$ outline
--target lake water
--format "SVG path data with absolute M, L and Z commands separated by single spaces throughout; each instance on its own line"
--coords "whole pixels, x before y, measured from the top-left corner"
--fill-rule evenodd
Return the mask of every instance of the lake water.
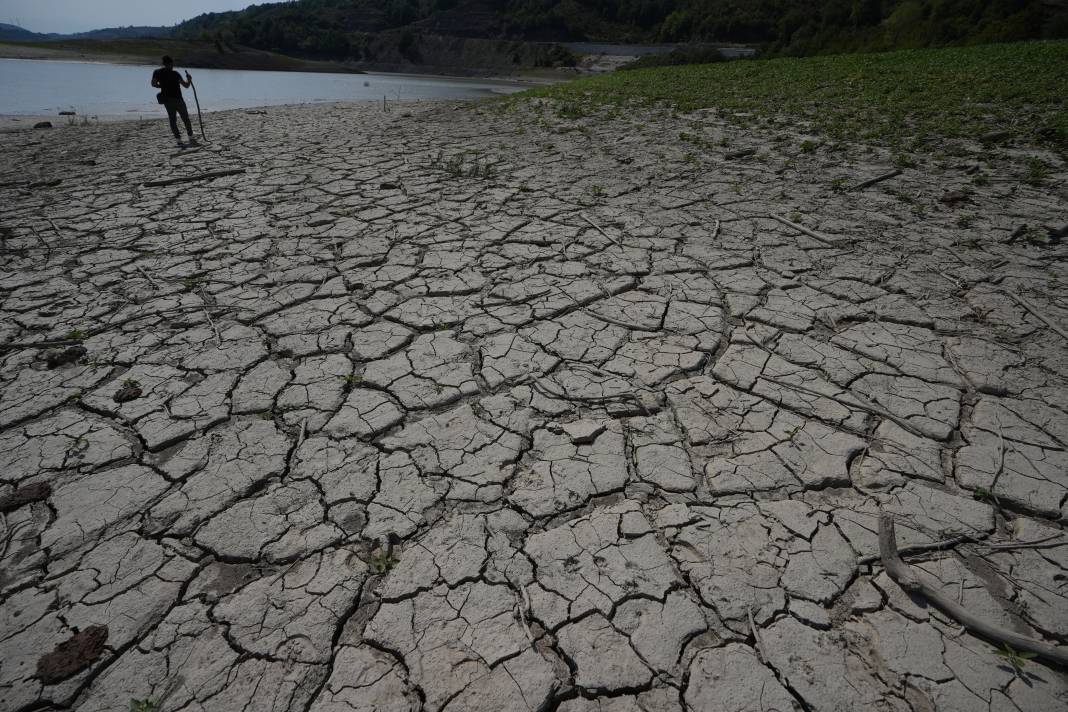
M 528 87 L 505 81 L 482 80 L 378 73 L 350 74 L 198 69 L 191 69 L 202 109 L 206 111 L 285 104 L 345 101 L 382 100 L 384 95 L 391 101 L 425 99 L 466 99 L 519 91 Z M 150 86 L 151 73 L 157 67 L 45 60 L 0 59 L 0 114 L 47 115 L 70 109 L 81 115 L 156 115 L 162 111 L 155 99 L 156 90 Z M 195 108 L 192 90 L 183 90 L 189 107 Z

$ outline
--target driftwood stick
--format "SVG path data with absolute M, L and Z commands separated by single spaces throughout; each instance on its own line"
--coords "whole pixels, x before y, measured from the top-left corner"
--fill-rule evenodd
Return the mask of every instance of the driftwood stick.
M 1068 342 L 1068 333 L 1046 316 L 1033 304 L 1014 293 L 1005 289 L 1001 289 L 1002 293 L 1009 297 L 1033 315 L 1042 321 L 1054 331 Z
M 610 236 L 598 225 L 583 213 L 579 215 L 602 235 L 611 242 L 618 246 L 622 250 L 624 250 L 624 246 L 618 241 Z
M 894 515 L 883 511 L 880 515 L 879 534 L 880 555 L 887 574 L 907 592 L 923 596 L 936 607 L 973 633 L 990 641 L 1008 646 L 1017 651 L 1030 652 L 1049 662 L 1068 667 L 1068 649 L 1060 648 L 1000 628 L 970 612 L 936 587 L 927 582 L 904 562 L 898 553 L 895 530 Z
M 989 550 L 998 551 L 1006 551 L 1028 549 L 1037 549 L 1056 548 L 1062 546 L 1068 546 L 1068 539 L 1062 538 L 1061 534 L 1055 534 L 1041 539 L 1025 542 L 1015 543 L 1011 542 L 999 543 L 983 543 L 975 545 Z
M 145 182 L 143 187 L 160 187 L 183 183 L 200 181 L 246 173 L 245 169 L 232 169 L 209 172 L 195 175 Z
M 901 169 L 896 169 L 891 171 L 869 179 L 861 182 L 849 189 L 851 191 L 858 191 L 892 178 L 896 177 L 902 173 Z
M 829 237 L 793 222 L 784 217 L 771 213 L 770 217 L 781 223 L 815 239 L 829 246 L 836 246 L 840 243 Z

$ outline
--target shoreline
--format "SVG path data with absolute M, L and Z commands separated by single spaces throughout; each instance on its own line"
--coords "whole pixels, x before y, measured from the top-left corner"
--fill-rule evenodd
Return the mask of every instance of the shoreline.
M 193 69 L 204 69 L 240 71 L 275 71 L 293 73 L 361 75 L 375 75 L 380 74 L 457 79 L 515 81 L 540 85 L 556 83 L 592 73 L 574 69 L 527 69 L 511 75 L 502 75 L 500 71 L 426 66 L 424 71 L 413 71 L 418 65 L 407 71 L 352 66 L 341 62 L 306 60 L 273 53 L 252 51 L 244 53 L 223 56 L 253 59 L 249 66 L 230 66 L 225 62 L 205 62 L 195 58 L 181 65 Z M 134 66 L 154 65 L 156 56 L 130 53 L 85 52 L 71 49 L 39 47 L 0 42 L 0 59 L 41 61 Z M 256 57 L 280 61 L 277 65 L 267 62 L 255 62 Z M 381 64 L 382 68 L 396 65 Z

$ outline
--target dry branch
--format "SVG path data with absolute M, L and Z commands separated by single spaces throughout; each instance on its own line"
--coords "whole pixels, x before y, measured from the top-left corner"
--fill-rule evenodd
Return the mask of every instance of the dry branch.
M 611 242 L 618 246 L 622 250 L 624 250 L 624 246 L 618 241 L 611 237 L 598 225 L 583 213 L 579 215 L 602 235 Z
M 1016 294 L 1005 289 L 1001 289 L 1002 292 L 1043 322 L 1068 342 L 1068 334 L 1059 326 L 1049 318 L 1042 313 L 1037 307 Z
M 872 178 L 861 182 L 849 189 L 851 191 L 858 191 L 892 178 L 896 177 L 902 173 L 901 169 L 896 169 Z
M 1068 651 L 1003 629 L 970 612 L 950 597 L 945 595 L 938 586 L 930 584 L 914 571 L 900 558 L 896 540 L 894 514 L 882 511 L 879 522 L 879 542 L 881 559 L 887 574 L 907 592 L 921 596 L 973 633 L 990 641 L 1011 647 L 1015 651 L 1030 652 L 1049 662 L 1068 667 Z
M 837 246 L 841 242 L 793 222 L 784 217 L 771 213 L 770 217 L 781 223 L 798 231 L 829 246 Z

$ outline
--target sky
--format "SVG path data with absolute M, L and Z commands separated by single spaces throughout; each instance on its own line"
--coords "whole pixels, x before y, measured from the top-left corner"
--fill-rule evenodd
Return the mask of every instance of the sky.
M 203 13 L 240 9 L 254 3 L 250 0 L 0 0 L 0 22 L 14 24 L 35 32 L 73 33 L 108 27 L 136 25 L 171 25 Z M 271 0 L 258 0 L 262 4 Z

